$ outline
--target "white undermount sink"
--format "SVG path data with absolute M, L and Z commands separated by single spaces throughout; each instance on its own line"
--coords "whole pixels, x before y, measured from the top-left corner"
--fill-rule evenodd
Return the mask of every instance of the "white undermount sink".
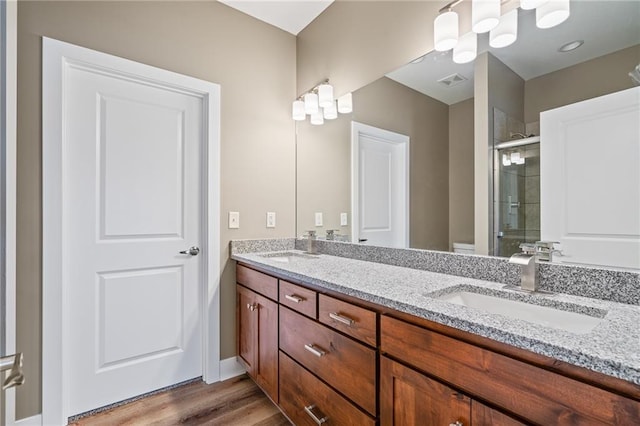
M 592 316 L 580 313 L 562 310 L 508 299 L 501 297 L 494 296 L 467 291 L 456 291 L 437 297 L 437 299 L 463 306 L 530 322 L 553 328 L 560 329 L 577 334 L 587 334 L 602 322 L 602 318 Z
M 294 252 L 276 252 L 272 253 L 268 253 L 262 254 L 259 256 L 273 261 L 283 263 L 290 263 L 295 260 L 300 259 L 316 259 L 317 257 L 309 254 Z

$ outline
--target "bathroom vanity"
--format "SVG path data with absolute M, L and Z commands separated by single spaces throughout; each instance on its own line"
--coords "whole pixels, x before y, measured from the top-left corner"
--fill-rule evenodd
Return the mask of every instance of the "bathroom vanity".
M 296 425 L 334 424 L 437 425 L 601 424 L 622 425 L 638 424 L 640 413 L 640 341 L 637 326 L 640 322 L 640 306 L 562 294 L 542 295 L 522 295 L 493 282 L 323 254 L 310 256 L 294 249 L 272 253 L 233 253 L 237 266 L 238 352 L 250 375 Z M 549 316 L 550 326 L 520 319 L 517 312 L 497 314 L 452 303 L 447 297 L 460 291 L 579 315 L 574 319 L 563 319 L 559 322 L 594 322 L 585 328 L 564 326 Z

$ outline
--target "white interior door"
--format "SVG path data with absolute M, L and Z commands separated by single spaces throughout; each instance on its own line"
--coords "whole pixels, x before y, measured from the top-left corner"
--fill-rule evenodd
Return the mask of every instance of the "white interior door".
M 559 241 L 562 245 L 563 256 L 554 258 L 563 262 L 640 269 L 640 86 L 544 112 L 541 115 L 541 235 L 543 240 Z
M 53 40 L 45 39 L 45 79 L 63 79 L 60 87 L 45 80 L 47 96 L 61 101 L 61 176 L 61 307 L 63 346 L 62 350 L 62 418 L 73 415 L 203 375 L 203 327 L 211 326 L 203 318 L 211 305 L 210 295 L 205 274 L 217 271 L 206 249 L 216 250 L 217 244 L 205 230 L 208 217 L 205 208 L 215 206 L 205 195 L 207 143 L 210 134 L 211 93 L 198 93 L 187 89 L 192 79 Z M 46 358 L 52 335 L 45 323 L 44 400 L 47 396 L 49 377 L 56 377 Z M 56 189 L 48 186 L 45 196 L 45 241 L 54 232 L 48 223 L 49 197 Z M 45 270 L 55 271 L 53 246 L 45 242 Z M 57 299 L 45 291 L 45 321 L 52 316 Z M 55 420 L 55 409 L 48 410 L 48 402 L 43 405 L 44 422 Z M 62 55 L 62 73 L 56 76 L 61 60 L 60 51 L 82 58 L 78 60 Z M 54 113 L 46 109 L 45 122 Z M 202 248 L 201 252 L 189 251 L 190 247 Z M 45 179 L 53 172 L 45 167 Z M 217 282 L 217 274 L 210 279 Z
M 409 137 L 404 135 L 353 122 L 352 127 L 352 190 L 353 242 L 365 242 L 370 245 L 393 247 L 407 247 L 409 242 L 408 205 L 408 151 Z

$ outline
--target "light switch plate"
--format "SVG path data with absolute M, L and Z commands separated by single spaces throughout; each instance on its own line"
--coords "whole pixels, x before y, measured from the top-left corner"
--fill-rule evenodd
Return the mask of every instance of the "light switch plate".
M 274 212 L 267 212 L 266 217 L 266 227 L 269 228 L 275 228 L 276 226 L 276 213 Z
M 348 217 L 347 213 L 340 213 L 340 225 L 343 226 L 347 226 L 348 224 Z
M 315 215 L 315 225 L 316 227 L 320 227 L 323 226 L 323 213 L 321 212 L 316 212 Z
M 229 212 L 228 221 L 228 228 L 231 229 L 237 229 L 240 227 L 239 222 L 239 212 Z

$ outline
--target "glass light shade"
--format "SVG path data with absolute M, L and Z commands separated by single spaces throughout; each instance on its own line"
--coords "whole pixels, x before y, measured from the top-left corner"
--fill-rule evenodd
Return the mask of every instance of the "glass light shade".
M 305 113 L 309 115 L 311 115 L 318 112 L 319 110 L 318 99 L 318 95 L 314 93 L 308 93 L 304 95 L 304 105 Z
M 453 11 L 448 11 L 441 14 L 434 20 L 434 43 L 436 51 L 448 51 L 457 45 L 459 32 L 458 29 L 459 23 L 458 14 Z
M 524 10 L 531 10 L 536 8 L 548 0 L 520 0 L 520 8 Z
M 490 47 L 499 48 L 505 47 L 515 42 L 517 38 L 518 20 L 518 10 L 517 8 L 501 16 L 498 26 L 490 31 Z
M 330 106 L 334 102 L 333 87 L 329 84 L 322 84 L 318 86 L 318 98 L 319 106 L 323 108 Z
M 319 109 L 318 111 L 310 116 L 310 123 L 313 125 L 320 125 L 324 124 L 323 114 L 322 110 Z
M 293 120 L 300 121 L 305 120 L 306 116 L 305 109 L 305 105 L 303 101 L 301 100 L 297 100 L 293 102 L 292 107 L 292 116 Z
M 351 93 L 347 93 L 339 98 L 337 104 L 338 112 L 343 114 L 350 113 L 353 111 L 352 95 Z
M 476 58 L 477 54 L 477 34 L 474 32 L 470 32 L 460 37 L 458 44 L 454 47 L 453 52 L 453 62 L 460 64 L 467 63 L 472 61 Z
M 536 24 L 538 28 L 544 29 L 553 27 L 565 21 L 570 15 L 570 0 L 549 0 L 539 6 L 536 10 Z
M 337 108 L 336 101 L 334 101 L 328 106 L 323 108 L 323 111 L 324 119 L 330 120 L 335 119 L 338 117 L 338 112 Z
M 484 33 L 494 28 L 498 25 L 501 11 L 501 0 L 472 0 L 472 30 L 476 33 Z

